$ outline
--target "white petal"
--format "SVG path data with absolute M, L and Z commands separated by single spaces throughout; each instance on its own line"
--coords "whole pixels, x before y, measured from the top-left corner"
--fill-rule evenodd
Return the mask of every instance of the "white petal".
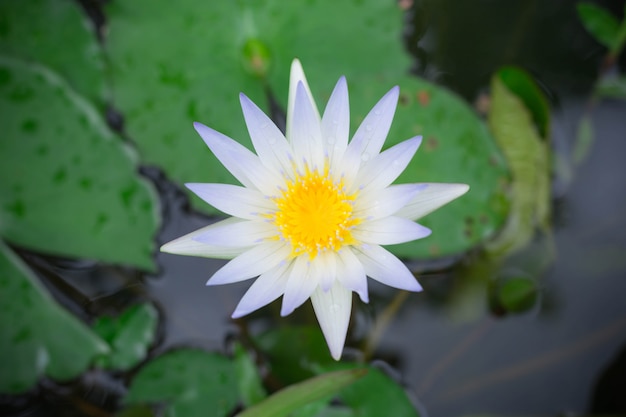
M 258 157 L 248 149 L 232 139 L 198 122 L 194 122 L 194 127 L 211 150 L 224 166 L 239 181 L 246 187 L 258 189 L 265 194 L 271 195 L 276 192 L 276 188 L 283 183 L 282 178 L 273 173 L 263 166 Z
M 321 252 L 315 261 L 312 265 L 319 278 L 319 284 L 324 291 L 328 291 L 335 281 L 337 276 L 336 262 L 336 254 L 333 252 Z
M 289 274 L 291 263 L 284 263 L 260 275 L 251 286 L 241 299 L 232 315 L 232 318 L 238 318 L 248 314 L 274 301 L 284 293 Z
M 382 152 L 369 162 L 362 164 L 353 186 L 353 188 L 361 186 L 365 190 L 376 190 L 384 188 L 390 185 L 405 169 L 419 147 L 422 140 L 422 136 L 420 136 L 404 141 Z
M 356 173 L 353 168 L 360 166 L 361 161 L 367 161 L 377 155 L 380 151 L 385 141 L 391 125 L 395 111 L 399 94 L 399 88 L 396 86 L 383 96 L 365 118 L 357 130 L 352 140 L 348 145 L 341 164 L 344 169 L 344 174 L 347 184 L 351 185 Z
M 408 242 L 414 240 L 423 238 L 431 234 L 431 230 L 408 219 L 400 217 L 387 217 L 369 222 L 364 222 L 355 227 L 352 233 L 355 239 L 362 242 L 383 245 L 390 245 Z
M 218 285 L 237 282 L 249 279 L 262 274 L 277 266 L 282 262 L 285 262 L 290 252 L 289 248 L 281 242 L 266 242 L 253 247 L 230 261 L 216 272 L 208 281 L 206 285 Z
M 424 183 L 424 189 L 417 194 L 406 206 L 398 211 L 396 215 L 408 218 L 412 220 L 416 220 L 430 213 L 440 207 L 464 194 L 469 190 L 469 186 L 465 184 L 443 183 Z
M 247 127 L 254 147 L 261 161 L 265 166 L 270 167 L 285 176 L 291 172 L 291 148 L 286 139 L 282 133 L 269 117 L 262 111 L 247 97 L 242 93 L 240 96 L 240 100 Z
M 352 293 L 337 282 L 330 290 L 326 292 L 319 288 L 311 295 L 311 299 L 316 316 L 330 350 L 332 357 L 336 360 L 340 359 L 345 342 L 351 312 L 352 302 Z
M 307 95 L 311 102 L 311 106 L 317 114 L 318 121 L 320 118 L 313 96 L 309 87 L 301 64 L 298 59 L 293 59 L 290 72 L 289 92 L 286 125 L 287 138 L 291 137 L 293 125 L 294 110 L 296 99 L 296 92 L 298 83 L 301 81 L 307 93 Z
M 369 221 L 385 217 L 392 215 L 405 206 L 417 195 L 424 186 L 420 184 L 400 184 L 391 186 L 382 190 L 375 190 L 371 192 L 364 192 L 359 194 L 355 202 L 355 216 Z
M 164 245 L 159 249 L 163 252 L 180 255 L 196 256 L 212 258 L 227 259 L 231 259 L 245 252 L 249 248 L 235 247 L 226 247 L 206 244 L 198 241 L 196 238 L 206 232 L 223 223 L 232 222 L 232 217 L 221 222 L 210 225 L 178 238 Z
M 189 183 L 185 186 L 206 202 L 224 213 L 237 217 L 250 220 L 258 219 L 260 215 L 275 210 L 276 206 L 270 199 L 265 197 L 258 191 L 234 185 L 224 184 Z
M 304 163 L 306 162 L 311 169 L 322 169 L 324 162 L 324 156 L 319 116 L 312 106 L 311 100 L 302 82 L 298 82 L 296 91 L 295 106 L 293 110 L 292 127 L 291 132 L 287 139 L 291 142 L 294 151 L 296 164 L 302 169 L 305 168 Z
M 200 234 L 195 237 L 195 240 L 211 245 L 229 247 L 250 247 L 261 243 L 267 239 L 276 236 L 278 232 L 275 226 L 268 222 L 262 221 L 237 220 L 237 221 L 226 223 L 220 223 Z
M 285 316 L 290 314 L 298 307 L 304 303 L 318 286 L 318 276 L 311 273 L 311 264 L 307 255 L 303 255 L 296 258 L 293 264 L 293 268 L 290 273 L 283 298 L 281 312 L 281 316 Z
M 397 288 L 412 291 L 421 291 L 422 288 L 413 275 L 404 264 L 392 254 L 383 248 L 377 245 L 364 245 L 356 248 L 355 254 L 364 266 L 366 274 L 372 278 L 386 285 Z
M 357 293 L 362 301 L 366 303 L 369 303 L 367 280 L 365 271 L 363 266 L 352 250 L 349 248 L 344 248 L 338 252 L 339 258 L 337 264 L 337 278 L 344 287 Z
M 347 85 L 345 77 L 341 77 L 337 83 L 329 99 L 323 115 L 321 125 L 322 137 L 325 144 L 330 162 L 332 168 L 339 164 L 347 146 L 349 137 L 349 124 L 350 120 L 349 99 Z

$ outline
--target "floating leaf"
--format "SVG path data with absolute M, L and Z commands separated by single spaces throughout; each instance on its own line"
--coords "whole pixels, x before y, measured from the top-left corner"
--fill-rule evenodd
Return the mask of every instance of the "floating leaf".
M 57 304 L 40 284 L 32 271 L 0 240 L 0 366 L 3 370 L 0 374 L 0 392 L 12 394 L 21 393 L 33 387 L 41 376 L 45 375 L 58 380 L 70 380 L 85 371 L 94 357 L 107 352 L 107 345 L 94 334 L 86 326 Z
M 495 256 L 501 256 L 515 252 L 528 244 L 533 236 L 536 227 L 548 228 L 550 200 L 549 159 L 547 143 L 541 138 L 533 124 L 531 113 L 524 105 L 523 101 L 507 88 L 497 73 L 492 79 L 492 101 L 489 117 L 489 123 L 492 131 L 509 164 L 513 179 L 510 192 L 511 210 L 505 226 L 496 239 L 488 243 L 487 248 L 488 252 Z
M 424 182 L 442 182 L 465 183 L 470 185 L 470 192 L 455 201 L 418 221 L 433 230 L 432 236 L 414 242 L 388 247 L 392 252 L 401 257 L 423 259 L 461 253 L 494 235 L 503 223 L 509 209 L 504 190 L 509 181 L 508 169 L 500 151 L 485 126 L 468 106 L 452 93 L 420 79 L 401 77 L 396 80 L 401 86 L 400 102 L 386 146 L 391 146 L 418 134 L 423 136 L 422 145 L 406 169 L 398 179 L 397 183 Z M 357 103 L 375 103 L 369 97 L 378 95 L 374 92 L 377 88 L 381 96 L 388 86 L 373 81 L 366 83 L 358 83 L 351 91 L 356 91 Z
M 321 375 L 290 386 L 275 393 L 266 399 L 254 406 L 237 415 L 237 417 L 285 417 L 302 406 L 330 395 L 351 384 L 366 375 L 367 369 L 359 368 L 361 369 L 350 369 L 326 373 Z
M 148 348 L 154 341 L 158 318 L 157 310 L 150 304 L 140 304 L 132 307 L 123 312 L 119 317 L 115 318 L 107 316 L 99 317 L 92 326 L 93 330 L 104 340 L 108 343 L 111 349 L 109 353 L 98 358 L 96 364 L 104 368 L 118 370 L 128 370 L 145 358 Z
M 34 250 L 56 255 L 94 259 L 107 262 L 129 264 L 152 270 L 154 266 L 152 255 L 154 245 L 153 238 L 158 227 L 158 200 L 151 184 L 139 177 L 133 153 L 112 134 L 92 107 L 71 89 L 56 75 L 44 67 L 7 58 L 0 58 L 0 122 L 3 127 L 3 137 L 0 144 L 0 233 L 8 242 Z
M 263 89 L 268 84 L 275 88 L 274 96 L 284 102 L 287 96 L 289 66 L 294 56 L 303 58 L 308 72 L 310 67 L 312 84 L 318 82 L 330 89 L 342 74 L 368 73 L 373 78 L 385 74 L 404 74 L 411 63 L 401 44 L 402 16 L 400 9 L 392 2 L 377 0 L 358 2 L 318 0 L 313 4 L 275 0 L 261 2 L 250 0 L 235 2 L 208 2 L 201 0 L 187 0 L 177 3 L 176 13 L 171 13 L 167 0 L 136 0 L 132 2 L 112 2 L 108 9 L 109 25 L 107 44 L 115 87 L 114 97 L 117 105 L 126 114 L 126 130 L 137 144 L 144 160 L 162 167 L 177 182 L 234 182 L 232 178 L 192 130 L 192 121 L 200 121 L 250 147 L 250 142 L 239 105 L 238 92 L 243 92 L 263 108 L 267 107 Z M 214 214 L 218 212 L 190 193 L 196 208 Z M 347 16 L 364 24 L 345 25 Z
M 104 90 L 103 63 L 103 52 L 89 21 L 82 11 L 78 2 L 71 0 L 0 0 L 0 49 L 3 54 L 27 61 L 40 63 L 51 69 L 65 78 L 73 88 L 95 102 L 102 102 Z
M 231 360 L 221 355 L 193 349 L 183 349 L 167 353 L 153 360 L 143 367 L 131 382 L 125 403 L 130 405 L 143 404 L 166 404 L 165 416 L 204 417 L 208 415 L 219 417 L 230 415 L 238 402 L 235 366 Z
M 619 27 L 619 23 L 613 15 L 605 9 L 594 4 L 588 3 L 579 3 L 577 6 L 577 12 L 585 28 L 596 40 L 607 48 L 612 49 L 618 37 Z
M 235 348 L 235 364 L 237 376 L 237 380 L 239 387 L 239 391 L 243 404 L 248 407 L 258 403 L 264 399 L 267 395 L 263 386 L 261 378 L 257 367 L 254 361 L 247 351 L 238 343 Z

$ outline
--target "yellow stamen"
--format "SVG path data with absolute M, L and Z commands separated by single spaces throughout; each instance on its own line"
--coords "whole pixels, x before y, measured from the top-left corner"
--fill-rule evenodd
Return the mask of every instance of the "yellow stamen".
M 321 252 L 330 250 L 337 251 L 343 246 L 353 244 L 354 240 L 351 230 L 354 226 L 360 223 L 360 219 L 353 217 L 353 205 L 357 193 L 347 194 L 341 181 L 334 182 L 326 168 L 322 174 L 316 170 L 312 171 L 307 169 L 304 175 L 297 175 L 293 181 L 288 182 L 287 187 L 280 197 L 275 199 L 278 209 L 272 216 L 272 221 L 277 227 L 281 238 L 288 242 L 292 248 L 292 257 L 307 253 L 312 260 Z

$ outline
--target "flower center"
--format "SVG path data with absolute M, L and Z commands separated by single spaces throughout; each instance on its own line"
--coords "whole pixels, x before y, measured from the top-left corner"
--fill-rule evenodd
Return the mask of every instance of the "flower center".
M 280 237 L 289 243 L 292 248 L 292 256 L 308 253 L 311 259 L 321 252 L 329 250 L 338 251 L 342 246 L 355 243 L 350 230 L 361 221 L 353 216 L 353 204 L 357 193 L 347 194 L 344 189 L 342 182 L 335 183 L 326 171 L 322 174 L 316 171 L 308 171 L 303 175 L 299 175 L 292 181 L 287 184 L 287 188 L 280 197 L 275 199 L 278 209 L 273 216 L 272 220 L 279 230 Z

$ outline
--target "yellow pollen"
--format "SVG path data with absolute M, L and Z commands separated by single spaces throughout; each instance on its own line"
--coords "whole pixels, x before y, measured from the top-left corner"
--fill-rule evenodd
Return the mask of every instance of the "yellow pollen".
M 347 194 L 344 189 L 342 182 L 334 182 L 326 169 L 323 174 L 316 171 L 307 170 L 304 175 L 298 175 L 295 180 L 288 183 L 285 192 L 274 200 L 277 205 L 278 209 L 272 216 L 272 220 L 279 230 L 279 237 L 289 243 L 292 249 L 292 256 L 297 256 L 308 252 L 310 259 L 315 258 L 320 252 L 332 250 L 337 252 L 342 246 L 353 244 L 354 240 L 351 231 L 354 226 L 360 223 L 360 219 L 353 217 L 353 205 L 357 193 Z

